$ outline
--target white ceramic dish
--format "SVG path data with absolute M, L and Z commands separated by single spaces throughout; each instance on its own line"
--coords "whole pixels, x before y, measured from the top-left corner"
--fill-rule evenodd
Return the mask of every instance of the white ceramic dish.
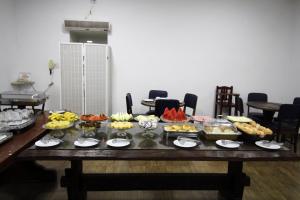
M 35 142 L 35 146 L 40 147 L 50 147 L 54 146 L 59 145 L 61 141 L 60 139 L 52 138 L 50 139 L 45 139 L 47 140 L 43 139 L 39 140 Z
M 241 145 L 237 142 L 230 140 L 217 140 L 216 143 L 218 145 L 225 148 L 231 148 L 229 149 L 239 148 L 240 146 Z
M 266 140 L 259 140 L 261 141 L 256 141 L 255 144 L 260 147 L 263 148 L 273 150 L 277 150 L 281 148 L 281 145 L 277 144 L 276 142 L 272 142 L 271 140 L 271 142 Z
M 128 139 L 118 138 L 113 138 L 115 139 L 111 139 L 106 142 L 107 145 L 113 147 L 124 147 L 130 145 L 130 141 Z
M 74 141 L 74 145 L 78 147 L 89 147 L 97 145 L 99 142 L 99 140 L 92 138 L 82 138 L 78 139 Z
M 197 146 L 197 142 L 192 140 L 177 140 L 177 139 L 173 141 L 173 144 L 176 146 L 183 148 L 192 148 L 196 146 Z

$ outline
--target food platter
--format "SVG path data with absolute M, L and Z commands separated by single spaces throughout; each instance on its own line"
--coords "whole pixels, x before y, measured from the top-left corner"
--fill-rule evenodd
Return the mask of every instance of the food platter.
M 248 123 L 252 121 L 253 121 L 253 120 L 247 117 L 243 116 L 227 116 L 227 119 L 232 122 L 235 122 Z
M 47 124 L 45 124 L 41 127 L 48 130 L 64 130 L 72 127 L 74 124 L 73 122 L 69 122 L 71 123 L 67 126 L 62 128 L 53 128 L 47 127 Z
M 198 137 L 200 130 L 192 124 L 176 124 L 172 125 L 165 125 L 163 128 L 165 134 L 166 132 L 167 136 L 168 137 L 176 137 L 181 136 L 183 137 L 194 138 Z M 190 129 L 186 128 L 183 126 L 189 126 L 192 128 Z M 194 128 L 191 127 L 193 126 Z
M 268 128 L 262 126 L 253 121 L 249 122 L 251 123 L 245 123 L 235 122 L 234 124 L 237 129 L 242 133 L 242 137 L 245 142 L 253 143 L 260 140 L 264 139 L 265 140 L 272 140 L 274 136 L 272 130 Z
M 210 122 L 212 123 L 208 123 L 204 124 L 204 128 L 203 133 L 204 131 L 204 137 L 208 140 L 219 140 L 223 139 L 232 140 L 236 140 L 241 133 L 238 131 L 236 129 L 231 123 L 226 123 Z
M 28 127 L 34 124 L 36 120 L 37 115 L 32 115 L 31 117 L 25 120 L 23 120 L 18 123 L 14 123 L 14 126 L 11 122 L 11 125 L 7 124 L 1 123 L 0 127 L 0 131 L 2 132 L 13 131 L 18 131 Z
M 161 121 L 168 123 L 186 123 L 190 121 L 192 119 L 189 117 L 187 117 L 186 120 L 178 121 L 170 120 L 166 119 L 162 116 L 160 117 Z

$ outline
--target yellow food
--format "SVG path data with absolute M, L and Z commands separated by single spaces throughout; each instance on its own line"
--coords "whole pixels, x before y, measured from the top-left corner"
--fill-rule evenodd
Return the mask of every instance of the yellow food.
M 53 113 L 47 118 L 51 121 L 66 121 L 73 122 L 79 119 L 78 115 L 72 112 L 66 112 L 62 114 L 60 113 L 54 113 L 56 112 Z
M 113 122 L 110 124 L 111 128 L 120 129 L 128 129 L 133 127 L 133 123 L 129 122 Z
M 265 127 L 253 121 L 249 122 L 251 123 L 242 123 L 238 122 L 234 123 L 235 126 L 242 131 L 248 134 L 253 135 L 257 135 L 261 137 L 264 137 L 266 135 L 271 135 L 273 133 L 271 129 Z
M 45 126 L 46 128 L 53 129 L 61 129 L 68 128 L 71 124 L 71 122 L 67 121 L 50 121 L 52 122 L 48 122 Z
M 194 125 L 186 124 L 182 124 L 184 125 L 166 125 L 164 128 L 165 131 L 172 132 L 198 132 L 198 131 Z

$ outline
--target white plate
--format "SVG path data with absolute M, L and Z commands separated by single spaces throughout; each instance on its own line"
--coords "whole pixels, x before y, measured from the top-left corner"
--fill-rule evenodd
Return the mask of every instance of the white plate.
M 218 145 L 225 148 L 236 148 L 240 147 L 240 144 L 231 140 L 217 140 L 216 143 Z
M 255 144 L 260 147 L 263 148 L 273 150 L 277 150 L 281 148 L 282 147 L 278 144 L 274 143 L 264 140 L 259 140 L 261 141 L 256 141 Z
M 129 145 L 130 143 L 131 142 L 127 139 L 119 138 L 113 138 L 115 139 L 111 139 L 106 142 L 107 145 L 113 147 L 124 147 Z
M 40 147 L 50 147 L 55 146 L 60 144 L 61 140 L 55 138 L 51 138 L 53 139 L 45 140 L 42 139 L 35 142 L 35 146 Z
M 76 140 L 74 141 L 74 145 L 80 147 L 89 147 L 97 145 L 99 142 L 99 140 L 92 138 L 81 138 L 83 139 Z
M 179 147 L 186 148 L 191 148 L 197 146 L 197 143 L 196 142 L 191 140 L 192 141 L 185 140 L 187 141 L 183 141 L 175 140 L 173 142 L 174 145 Z
M 155 100 L 153 99 L 145 99 L 142 101 L 149 102 L 153 102 Z

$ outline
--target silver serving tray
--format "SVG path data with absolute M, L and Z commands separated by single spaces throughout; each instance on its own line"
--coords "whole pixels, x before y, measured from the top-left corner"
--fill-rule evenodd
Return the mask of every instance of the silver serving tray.
M 34 124 L 37 118 L 37 115 L 32 115 L 27 122 L 24 123 L 19 125 L 9 125 L 1 127 L 0 126 L 0 130 L 1 132 L 16 131 L 21 130 L 33 124 L 33 122 Z

